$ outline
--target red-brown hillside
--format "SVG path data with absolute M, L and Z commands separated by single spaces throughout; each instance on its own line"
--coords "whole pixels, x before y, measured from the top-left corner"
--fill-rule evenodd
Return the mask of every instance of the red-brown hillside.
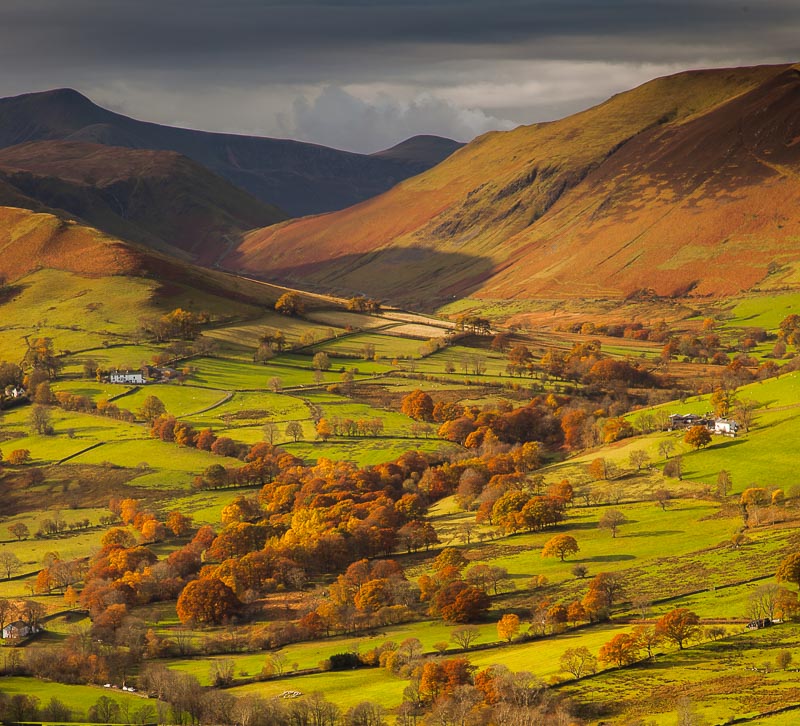
M 724 294 L 754 285 L 768 273 L 800 259 L 797 217 L 789 211 L 798 195 L 800 119 L 800 71 L 787 65 L 690 72 L 656 80 L 561 121 L 487 135 L 466 146 L 437 167 L 378 197 L 341 212 L 286 223 L 249 234 L 239 249 L 225 258 L 225 265 L 268 277 L 429 303 L 467 294 L 496 298 L 540 296 L 624 295 L 646 287 L 666 295 L 694 290 L 699 293 Z
M 36 213 L 26 209 L 6 207 L 0 207 L 0 275 L 7 281 L 12 282 L 37 269 L 52 268 L 90 275 L 141 275 L 145 265 L 145 257 L 129 246 L 94 229 L 45 213 Z

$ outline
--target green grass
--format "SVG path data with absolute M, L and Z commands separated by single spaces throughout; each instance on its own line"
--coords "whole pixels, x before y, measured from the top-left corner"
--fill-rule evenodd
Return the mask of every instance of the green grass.
M 172 384 L 144 385 L 133 393 L 122 397 L 114 402 L 119 406 L 135 412 L 141 407 L 145 399 L 149 396 L 155 396 L 163 402 L 168 413 L 182 419 L 188 419 L 192 413 L 205 409 L 224 399 L 224 393 L 188 385 Z
M 355 438 L 351 439 L 333 439 L 325 443 L 318 441 L 303 441 L 296 443 L 284 443 L 281 447 L 307 462 L 313 462 L 321 458 L 351 461 L 361 466 L 367 466 L 395 460 L 406 451 L 415 450 L 435 452 L 442 448 L 444 442 L 434 439 L 390 439 Z
M 279 315 L 273 312 L 265 312 L 256 319 L 245 322 L 218 327 L 205 333 L 209 337 L 229 345 L 239 346 L 245 348 L 254 349 L 258 347 L 260 337 L 277 329 L 281 330 L 289 344 L 297 344 L 304 335 L 312 334 L 317 340 L 327 337 L 332 333 L 331 328 L 341 328 L 345 325 L 334 325 L 330 323 L 319 324 L 301 319 Z M 342 332 L 340 329 L 334 332 Z
M 68 685 L 38 680 L 34 678 L 22 677 L 7 677 L 0 677 L 0 692 L 10 696 L 17 694 L 24 694 L 33 696 L 39 699 L 40 706 L 45 706 L 52 696 L 57 698 L 78 715 L 85 717 L 87 711 L 101 696 L 106 696 L 116 701 L 123 708 L 128 707 L 132 713 L 136 709 L 148 704 L 148 700 L 134 694 L 125 693 L 117 689 L 108 689 L 98 686 Z M 155 702 L 149 702 L 153 707 Z
M 391 359 L 396 358 L 415 358 L 420 356 L 420 349 L 425 341 L 414 339 L 409 339 L 374 333 L 363 333 L 365 334 L 350 335 L 342 338 L 324 342 L 314 346 L 314 351 L 323 351 L 333 356 L 360 356 L 364 346 L 368 344 L 375 347 L 375 355 L 379 358 Z
M 731 312 L 732 317 L 724 322 L 727 327 L 761 327 L 767 330 L 776 330 L 780 322 L 789 315 L 800 311 L 800 291 L 780 294 L 754 296 L 743 299 L 734 306 Z
M 681 651 L 676 650 L 657 657 L 654 662 L 636 667 L 609 671 L 574 684 L 567 684 L 560 690 L 584 702 L 588 699 L 605 713 L 604 721 L 616 724 L 625 722 L 623 717 L 645 716 L 664 726 L 676 724 L 678 703 L 683 698 L 689 698 L 694 711 L 709 723 L 725 723 L 735 717 L 754 717 L 762 713 L 797 703 L 796 673 L 774 670 L 775 655 L 781 648 L 796 653 L 800 640 L 798 625 L 794 623 L 754 632 L 741 633 L 716 642 L 709 642 Z M 771 664 L 771 672 L 764 672 L 764 664 Z M 797 723 L 797 711 L 792 722 Z
M 354 671 L 322 673 L 292 678 L 284 678 L 232 688 L 228 692 L 236 696 L 255 694 L 268 698 L 277 696 L 287 690 L 296 690 L 306 695 L 315 692 L 321 692 L 330 700 L 344 709 L 354 706 L 363 701 L 370 701 L 379 703 L 389 708 L 399 705 L 404 690 L 408 685 L 408 681 L 392 675 L 381 669 L 364 669 Z

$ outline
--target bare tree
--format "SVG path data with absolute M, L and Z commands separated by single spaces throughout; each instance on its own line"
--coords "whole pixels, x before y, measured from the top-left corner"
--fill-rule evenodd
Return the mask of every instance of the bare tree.
M 0 569 L 6 574 L 6 579 L 10 579 L 14 573 L 20 570 L 22 564 L 17 555 L 9 550 L 0 550 Z
M 576 678 L 580 678 L 585 675 L 596 672 L 597 668 L 597 657 L 592 654 L 585 646 L 571 648 L 565 651 L 561 657 L 560 662 L 561 668 L 571 674 Z
M 627 518 L 625 516 L 620 510 L 610 509 L 604 512 L 600 518 L 598 526 L 603 529 L 608 529 L 611 533 L 614 539 L 617 535 L 617 531 L 619 527 L 628 522 Z
M 466 626 L 455 629 L 451 633 L 451 640 L 460 646 L 463 650 L 468 650 L 472 644 L 480 635 L 480 629 L 474 626 Z

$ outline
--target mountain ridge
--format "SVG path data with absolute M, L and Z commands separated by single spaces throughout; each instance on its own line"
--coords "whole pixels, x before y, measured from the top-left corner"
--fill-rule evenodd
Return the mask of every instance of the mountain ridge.
M 115 236 L 211 265 L 228 243 L 233 243 L 244 231 L 285 219 L 286 215 L 276 208 L 261 202 L 195 162 L 175 152 L 142 150 L 72 141 L 48 140 L 21 144 L 0 149 L 0 176 L 7 185 L 0 192 L 0 203 L 43 211 L 57 210 Z M 15 201 L 8 187 L 35 202 Z
M 407 158 L 400 154 L 386 156 L 359 154 L 299 141 L 213 132 L 168 126 L 132 118 L 101 107 L 74 89 L 55 89 L 0 99 L 0 148 L 32 141 L 55 140 L 77 141 L 141 149 L 174 151 L 190 158 L 266 203 L 276 206 L 293 216 L 319 213 L 344 208 L 387 190 L 397 182 L 426 170 L 442 159 L 450 147 L 437 142 L 427 152 L 425 158 Z
M 335 213 L 287 222 L 251 233 L 221 263 L 226 267 L 271 279 L 312 284 L 343 293 L 351 289 L 411 302 L 415 296 L 436 305 L 469 293 L 484 297 L 610 296 L 619 298 L 650 287 L 659 295 L 731 293 L 755 284 L 764 275 L 738 278 L 735 270 L 717 267 L 717 282 L 698 280 L 709 272 L 693 259 L 683 263 L 678 255 L 672 269 L 654 275 L 650 265 L 629 260 L 623 271 L 592 267 L 615 251 L 614 223 L 602 210 L 614 207 L 631 229 L 621 244 L 631 245 L 650 222 L 647 205 L 677 204 L 667 188 L 646 190 L 650 197 L 628 200 L 627 218 L 615 199 L 634 170 L 627 151 L 636 147 L 652 167 L 636 169 L 635 176 L 642 179 L 656 171 L 681 179 L 684 169 L 657 167 L 658 147 L 682 144 L 681 128 L 710 118 L 719 125 L 730 115 L 734 126 L 740 115 L 756 113 L 734 103 L 748 93 L 769 95 L 770 83 L 786 91 L 785 103 L 791 102 L 796 72 L 790 64 L 746 68 L 690 71 L 654 80 L 565 119 L 481 136 L 429 171 L 403 183 L 379 197 Z M 426 255 L 440 256 L 448 252 L 474 260 L 432 275 L 425 264 Z M 388 275 L 389 259 L 401 249 L 417 251 L 418 262 Z M 715 147 L 715 156 L 703 156 L 704 172 L 711 176 L 729 168 L 724 149 Z M 692 242 L 688 237 L 661 247 L 674 256 Z M 599 181 L 608 170 L 616 170 L 601 200 Z M 715 241 L 707 234 L 694 254 L 700 258 Z M 765 255 L 783 243 L 783 234 L 767 244 Z M 648 244 L 658 250 L 659 239 L 649 239 Z M 583 226 L 566 224 L 579 217 Z M 793 190 L 793 183 L 787 179 L 783 186 Z M 581 211 L 591 207 L 592 219 Z

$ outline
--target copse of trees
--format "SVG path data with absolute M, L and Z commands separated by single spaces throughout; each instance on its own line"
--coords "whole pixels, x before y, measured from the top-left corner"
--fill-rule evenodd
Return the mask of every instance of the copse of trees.
M 210 314 L 206 312 L 195 313 L 181 308 L 177 308 L 159 317 L 146 318 L 142 321 L 140 329 L 141 334 L 158 342 L 164 342 L 171 339 L 194 340 L 199 334 L 200 326 L 206 324 L 210 321 Z
M 291 292 L 287 292 L 278 299 L 275 304 L 275 310 L 279 313 L 289 316 L 297 316 L 302 315 L 305 310 L 305 306 L 303 300 L 297 293 Z

